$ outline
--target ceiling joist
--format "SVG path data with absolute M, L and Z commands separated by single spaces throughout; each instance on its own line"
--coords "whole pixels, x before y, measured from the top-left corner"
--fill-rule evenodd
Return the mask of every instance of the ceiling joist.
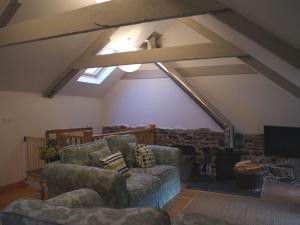
M 258 72 L 264 76 L 268 79 L 272 81 L 280 87 L 288 92 L 297 98 L 300 99 L 300 88 L 288 80 L 283 77 L 279 74 L 270 68 L 263 64 L 257 60 L 250 56 L 243 56 L 245 57 L 240 57 L 238 58 L 246 64 L 250 66 Z
M 178 71 L 183 77 L 189 77 L 208 76 L 212 76 L 233 75 L 254 74 L 256 74 L 256 71 L 252 69 L 248 66 L 244 64 L 239 64 L 235 65 L 215 65 L 207 66 L 185 67 L 179 67 L 181 68 L 174 67 L 174 69 Z M 163 73 L 162 73 L 157 70 L 139 70 L 133 73 L 124 75 L 122 79 L 127 79 L 125 80 L 134 79 L 150 79 L 165 78 L 169 77 L 167 76 Z
M 7 26 L 18 10 L 22 4 L 20 0 L 4 0 L 0 5 L 0 28 Z
M 224 10 L 221 12 L 217 12 L 211 13 L 215 18 L 228 25 L 245 36 L 254 41 L 264 48 L 268 50 L 291 65 L 300 70 L 300 51 L 281 39 L 270 33 L 241 15 L 231 10 Z
M 197 44 L 181 46 L 160 48 L 146 50 L 142 50 L 131 52 L 118 53 L 107 55 L 101 55 L 90 57 L 85 58 L 78 60 L 72 65 L 72 69 L 78 69 L 94 67 L 102 67 L 123 65 L 134 64 L 139 64 L 160 62 L 177 61 L 214 58 L 233 57 L 243 56 L 248 55 L 239 49 L 232 46 L 222 44 L 206 43 L 204 44 Z
M 251 56 L 247 55 L 243 55 L 245 56 L 238 56 L 239 59 L 243 62 L 251 67 L 259 73 L 261 74 L 282 88 L 295 97 L 299 99 L 300 99 L 300 88 L 270 68 L 265 65 L 261 62 Z M 179 20 L 202 35 L 211 40 L 214 40 L 225 45 L 233 46 L 232 45 L 232 44 L 207 28 L 194 20 L 190 18 L 186 18 Z M 290 54 L 299 54 L 296 52 L 292 53 Z M 284 43 L 283 45 L 280 47 L 283 47 Z M 298 57 L 297 60 L 299 61 Z
M 56 15 L 42 18 L 39 18 L 13 25 L 0 29 L 0 47 L 48 39 L 98 30 L 105 29 L 114 28 L 122 26 L 154 21 L 169 19 L 202 14 L 225 9 L 224 6 L 216 1 L 206 0 L 184 0 L 126 0 L 113 0 L 111 1 L 93 5 Z

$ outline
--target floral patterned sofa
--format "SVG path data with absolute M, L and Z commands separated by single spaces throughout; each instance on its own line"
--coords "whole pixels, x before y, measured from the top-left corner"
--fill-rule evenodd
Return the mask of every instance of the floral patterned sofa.
M 44 201 L 33 199 L 19 199 L 10 204 L 4 211 L 0 212 L 0 225 L 53 225 L 57 224 L 72 225 L 102 224 L 109 225 L 169 225 L 171 224 L 168 214 L 161 210 L 153 208 L 139 208 L 115 209 L 106 208 L 102 207 L 103 201 L 101 197 L 94 191 L 90 189 L 80 189 L 75 191 L 69 192 L 48 200 Z
M 53 197 L 70 191 L 82 188 L 89 188 L 96 191 L 103 199 L 105 206 L 113 208 L 136 207 L 161 207 L 167 202 L 180 192 L 180 179 L 179 175 L 180 155 L 180 149 L 156 145 L 148 146 L 153 152 L 155 156 L 156 166 L 149 168 L 137 168 L 134 153 L 134 148 L 136 141 L 135 136 L 131 135 L 122 135 L 120 136 L 111 136 L 104 139 L 85 144 L 64 147 L 61 151 L 61 160 L 58 162 L 50 163 L 45 167 L 43 172 L 48 184 L 49 197 Z M 113 153 L 120 151 L 123 155 L 130 172 L 131 176 L 127 178 L 121 174 L 115 171 L 96 167 L 93 161 L 89 156 L 91 152 L 98 151 L 107 147 Z

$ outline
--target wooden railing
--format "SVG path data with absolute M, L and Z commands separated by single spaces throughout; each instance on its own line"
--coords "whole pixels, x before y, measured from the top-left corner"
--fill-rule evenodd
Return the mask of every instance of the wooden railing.
M 50 138 L 55 139 L 58 146 L 62 147 L 70 145 L 75 145 L 89 142 L 93 133 L 93 129 L 92 127 L 89 127 L 85 128 L 81 128 L 63 129 L 47 130 L 46 133 L 46 138 Z
M 155 144 L 155 134 L 156 126 L 152 124 L 149 127 L 141 129 L 132 129 L 124 131 L 94 135 L 93 136 L 92 128 L 63 129 L 51 130 L 46 131 L 46 137 L 25 137 L 24 141 L 26 145 L 27 163 L 27 172 L 30 171 L 40 169 L 44 166 L 45 162 L 40 159 L 40 148 L 47 146 L 47 139 L 49 138 L 56 139 L 56 143 L 59 148 L 64 146 L 82 144 L 101 139 L 108 136 L 132 134 L 136 136 L 137 140 L 137 143 L 144 144 Z
M 101 134 L 97 135 L 93 135 L 90 139 L 91 140 L 96 140 L 101 139 L 108 136 L 121 135 L 131 134 L 135 135 L 137 139 L 137 143 L 144 144 L 154 144 L 155 140 L 155 133 L 156 127 L 154 124 L 150 124 L 148 128 L 138 129 L 132 129 L 124 131 L 109 133 Z

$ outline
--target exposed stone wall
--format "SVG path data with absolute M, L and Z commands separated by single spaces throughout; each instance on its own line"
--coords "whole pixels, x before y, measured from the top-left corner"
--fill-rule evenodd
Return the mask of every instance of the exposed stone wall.
M 239 134 L 235 134 L 235 149 L 243 152 L 243 159 L 253 159 L 264 165 L 265 169 L 265 179 L 270 182 L 279 182 L 296 184 L 300 184 L 300 159 L 288 159 L 277 157 L 264 157 L 264 138 L 263 134 Z M 197 156 L 197 163 L 200 164 L 207 162 L 214 164 L 215 153 L 224 149 L 224 132 L 215 132 L 205 128 L 195 129 L 170 129 L 156 128 L 155 143 L 161 145 L 184 144 L 192 145 L 195 147 Z M 103 127 L 103 133 L 108 133 L 121 131 L 140 128 L 146 128 L 144 127 L 128 127 L 123 125 L 121 126 L 113 126 Z
M 197 156 L 197 162 L 200 163 L 204 160 L 214 161 L 212 159 L 216 152 L 224 149 L 224 132 L 216 132 L 205 128 L 195 129 L 169 129 L 157 128 L 156 130 L 155 143 L 161 145 L 184 144 L 192 145 L 195 147 Z M 235 141 L 235 149 L 243 151 L 245 156 L 249 157 L 262 156 L 264 151 L 263 135 L 240 134 L 236 134 Z M 144 127 L 129 127 L 123 125 L 119 126 L 111 126 L 103 127 L 103 133 L 108 133 L 122 131 L 131 129 L 146 128 Z
M 263 156 L 264 154 L 264 138 L 263 134 L 246 134 L 237 133 L 235 136 L 234 140 L 235 148 L 236 149 L 240 151 L 243 151 L 245 155 L 247 155 L 251 157 Z

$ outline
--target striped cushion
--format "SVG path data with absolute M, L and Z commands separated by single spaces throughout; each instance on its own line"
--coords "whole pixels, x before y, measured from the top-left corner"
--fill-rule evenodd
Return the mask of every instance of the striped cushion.
M 117 152 L 105 158 L 101 159 L 103 167 L 103 168 L 108 169 L 115 170 L 123 174 L 126 174 L 124 173 L 128 172 L 128 168 L 123 157 L 122 153 L 121 152 Z

